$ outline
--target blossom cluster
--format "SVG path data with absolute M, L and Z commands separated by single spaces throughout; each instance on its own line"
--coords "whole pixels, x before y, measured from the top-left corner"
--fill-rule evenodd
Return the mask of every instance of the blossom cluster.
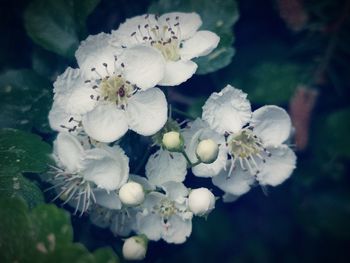
M 202 21 L 198 14 L 174 12 L 158 16 L 151 14 L 143 15 L 128 19 L 114 31 L 91 36 L 82 42 L 75 54 L 79 68 L 69 68 L 54 82 L 54 101 L 49 116 L 51 128 L 59 132 L 54 144 L 53 157 L 56 163 L 52 168 L 52 175 L 49 180 L 56 195 L 55 199 L 60 199 L 74 208 L 74 212 L 81 214 L 87 213 L 93 223 L 100 227 L 109 228 L 116 236 L 127 237 L 122 249 L 125 259 L 136 260 L 145 258 L 148 240 L 154 241 L 163 240 L 169 243 L 179 244 L 185 242 L 192 232 L 192 216 L 206 217 L 214 208 L 217 200 L 212 191 L 204 187 L 193 189 L 188 188 L 184 183 L 189 170 L 197 177 L 210 177 L 213 184 L 223 191 L 223 202 L 231 202 L 247 192 L 256 184 L 275 186 L 286 180 L 295 168 L 296 156 L 286 143 L 292 130 L 291 121 L 285 110 L 276 106 L 265 106 L 253 111 L 245 93 L 229 85 L 219 92 L 214 92 L 204 104 L 202 117 L 182 124 L 171 119 L 165 94 L 159 86 L 176 86 L 188 80 L 196 72 L 197 64 L 191 59 L 207 55 L 217 47 L 220 39 L 215 33 L 200 29 Z M 145 167 L 145 176 L 130 173 L 129 159 L 119 143 L 129 129 L 141 136 L 152 136 L 154 151 L 149 157 Z

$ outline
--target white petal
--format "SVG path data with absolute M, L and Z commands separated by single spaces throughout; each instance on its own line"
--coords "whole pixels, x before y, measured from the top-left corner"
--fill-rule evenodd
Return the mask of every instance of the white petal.
M 214 185 L 215 185 L 225 192 L 234 195 L 238 196 L 242 195 L 246 193 L 250 190 L 251 186 L 254 182 L 255 181 L 254 176 L 250 175 L 250 173 L 246 171 L 243 171 L 239 165 L 236 165 L 236 166 L 232 173 L 230 177 L 228 177 L 228 169 L 226 170 L 222 170 L 220 174 L 217 176 L 213 177 L 212 181 Z M 231 163 L 229 161 L 227 167 L 230 167 Z
M 189 60 L 181 60 L 177 61 L 167 61 L 165 66 L 165 70 L 163 79 L 160 81 L 159 85 L 168 86 L 175 86 L 180 84 L 191 78 L 194 73 L 196 72 L 197 68 L 197 64 Z
M 145 234 L 149 240 L 157 241 L 160 240 L 162 234 L 163 228 L 161 217 L 157 214 L 152 214 L 150 213 L 145 216 L 143 215 L 138 214 L 137 217 L 137 232 L 140 234 Z
M 149 182 L 148 181 L 145 177 L 139 176 L 138 175 L 130 174 L 129 177 L 129 181 L 131 181 L 141 184 L 144 190 L 146 191 L 150 191 L 155 189 L 155 186 Z
M 289 147 L 285 145 L 280 146 L 275 148 L 268 148 L 268 150 L 272 155 L 266 159 L 266 163 L 262 164 L 260 173 L 257 175 L 257 179 L 261 185 L 269 185 L 274 186 L 278 185 L 282 183 L 289 178 L 296 166 L 296 155 Z
M 77 122 L 81 121 L 81 116 L 79 115 L 73 115 L 68 113 L 63 109 L 60 107 L 56 101 L 54 101 L 51 109 L 48 116 L 50 127 L 54 130 L 61 132 L 65 132 L 69 131 L 75 134 L 79 132 L 82 128 L 79 126 Z M 74 121 L 70 121 L 73 117 Z
M 171 153 L 165 150 L 160 149 L 154 154 L 150 156 L 145 168 L 147 177 L 150 183 L 155 185 L 160 186 L 169 181 L 182 182 L 184 181 L 187 173 L 187 163 L 184 157 L 179 153 Z
M 129 99 L 126 111 L 130 128 L 136 132 L 141 135 L 147 136 L 152 135 L 159 131 L 163 127 L 166 122 L 167 118 L 167 102 L 163 92 L 157 88 L 153 88 L 148 90 L 139 92 L 134 95 Z
M 195 121 L 189 124 L 190 128 L 184 129 L 182 134 L 184 138 L 186 147 L 186 151 L 189 157 L 192 162 L 196 162 L 198 159 L 196 156 L 196 149 L 198 144 L 201 140 L 210 139 L 214 140 L 219 146 L 220 144 L 218 158 L 213 163 L 209 164 L 199 164 L 192 168 L 193 173 L 197 176 L 202 177 L 212 177 L 216 175 L 225 167 L 227 159 L 227 153 L 225 147 L 225 137 L 212 130 L 206 122 L 202 120 L 197 118 Z
M 122 205 L 120 200 L 116 192 L 114 191 L 112 191 L 108 193 L 106 190 L 102 189 L 97 189 L 93 191 L 96 199 L 96 203 L 99 205 L 109 209 L 116 210 L 117 210 L 121 209 Z
M 202 20 L 198 14 L 193 12 L 192 13 L 174 12 L 170 12 L 172 13 L 167 13 L 162 15 L 159 19 L 159 23 L 162 25 L 169 25 L 175 29 L 176 32 L 177 28 L 173 26 L 177 23 L 179 23 L 180 29 L 180 33 L 178 33 L 178 37 L 182 40 L 187 39 L 194 35 L 195 33 L 199 28 L 202 24 Z
M 57 104 L 65 111 L 71 114 L 83 114 L 91 110 L 95 107 L 96 101 L 91 99 L 90 96 L 95 94 L 95 91 L 91 88 L 91 84 L 85 82 L 86 79 L 83 75 L 80 69 L 73 69 L 68 67 L 65 72 L 61 75 L 57 77 L 57 79 L 54 83 L 54 92 L 55 94 L 54 99 Z
M 117 48 L 110 44 L 111 38 L 110 34 L 102 33 L 98 34 L 89 36 L 86 40 L 82 41 L 78 49 L 75 54 L 78 64 L 80 68 L 84 73 L 87 77 L 94 79 L 100 78 L 99 74 L 104 77 L 113 73 L 115 68 L 115 56 L 117 56 L 122 52 L 122 48 Z M 103 64 L 107 64 L 107 69 L 110 74 L 107 74 L 105 65 Z M 92 71 L 93 67 L 96 71 Z
M 191 60 L 193 58 L 207 55 L 210 53 L 217 47 L 220 40 L 219 36 L 212 32 L 202 30 L 204 31 L 199 31 L 195 33 L 195 35 L 182 43 L 182 46 L 180 50 L 181 59 L 187 60 Z
M 65 167 L 67 171 L 73 173 L 77 171 L 80 167 L 81 160 L 84 150 L 77 138 L 72 135 L 65 132 L 60 132 L 57 137 L 53 144 L 53 151 L 61 165 Z
M 139 44 L 148 41 L 144 39 L 144 36 L 148 36 L 148 31 L 145 27 L 146 23 L 149 27 L 147 28 L 154 28 L 159 23 L 155 20 L 155 16 L 151 14 L 148 15 L 144 14 L 145 15 L 136 16 L 132 18 L 126 19 L 126 21 L 119 26 L 118 30 L 112 31 L 112 35 L 114 39 L 120 41 L 125 45 L 129 46 L 130 45 Z
M 271 145 L 276 146 L 282 143 L 287 140 L 290 135 L 291 129 L 291 120 L 287 112 L 283 109 L 277 106 L 268 105 L 270 106 L 264 106 L 254 111 L 253 114 L 251 123 L 254 128 L 254 133 L 262 140 L 265 145 Z
M 136 229 L 136 210 L 135 210 L 131 208 L 127 208 L 126 210 L 119 211 L 112 217 L 112 221 L 110 227 L 110 229 L 115 236 L 121 236 L 126 237 L 124 236 L 129 236 L 131 232 L 132 231 Z
M 250 120 L 251 116 L 251 108 L 250 103 L 247 99 L 247 94 L 242 92 L 241 90 L 236 89 L 230 85 L 227 85 L 223 90 L 218 93 L 214 92 L 208 99 L 203 107 L 203 111 L 202 118 L 209 123 L 210 127 L 223 135 L 226 132 L 237 132 Z
M 184 203 L 185 199 L 185 197 L 187 197 L 189 192 L 185 185 L 181 183 L 172 181 L 171 181 L 164 183 L 162 187 L 166 193 L 166 196 L 170 199 L 175 201 L 178 203 Z
M 222 197 L 224 203 L 227 203 L 236 201 L 239 197 L 239 196 L 227 193 L 225 193 Z
M 192 168 L 192 170 L 193 174 L 199 177 L 213 177 L 219 174 L 225 166 L 227 162 L 227 152 L 224 146 L 225 145 L 221 145 L 219 149 L 219 153 L 217 158 L 214 162 L 210 164 L 206 164 L 202 163 Z
M 129 172 L 128 159 L 123 152 L 119 146 L 115 146 L 109 151 L 104 149 L 100 149 L 96 148 L 91 150 L 86 151 L 86 154 L 83 161 L 83 168 L 82 173 L 85 179 L 93 182 L 100 188 L 110 191 L 118 189 L 127 181 L 128 176 Z
M 94 206 L 94 209 L 89 210 L 89 218 L 92 223 L 97 226 L 101 228 L 106 228 L 111 225 L 110 224 L 113 214 L 113 213 L 115 210 L 112 212 L 108 209 L 103 207 Z
M 127 121 L 126 116 L 124 111 L 117 109 L 115 105 L 109 104 L 100 104 L 91 111 L 84 115 L 82 119 L 82 123 L 86 133 L 94 139 L 101 142 L 106 142 L 106 143 L 115 141 L 122 137 L 126 133 L 128 129 Z
M 164 227 L 163 236 L 162 236 L 164 240 L 168 243 L 180 244 L 185 242 L 187 238 L 191 235 L 192 229 L 192 221 L 190 220 L 184 220 L 180 217 L 178 215 L 174 215 L 172 216 L 171 216 L 167 223 L 167 227 Z
M 151 88 L 157 85 L 163 78 L 165 70 L 165 62 L 164 58 L 160 52 L 156 49 L 148 46 L 142 45 L 135 45 L 135 46 L 125 49 L 121 56 L 121 60 L 125 67 L 123 71 L 123 75 L 127 80 L 136 85 L 143 90 Z

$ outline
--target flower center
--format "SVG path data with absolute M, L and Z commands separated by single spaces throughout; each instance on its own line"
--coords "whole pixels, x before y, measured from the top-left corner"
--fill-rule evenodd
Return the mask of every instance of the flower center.
M 92 203 L 96 203 L 95 196 L 93 192 L 93 187 L 89 181 L 84 180 L 83 176 L 78 174 L 71 174 L 66 172 L 62 169 L 57 167 L 52 167 L 53 171 L 50 171 L 54 176 L 50 182 L 54 185 L 46 190 L 56 189 L 57 194 L 52 201 L 54 201 L 59 198 L 63 200 L 63 205 L 71 201 L 73 201 L 76 208 L 74 214 L 77 214 L 78 210 L 80 210 L 80 216 L 87 211 L 90 207 Z
M 254 135 L 252 131 L 248 129 L 243 130 L 237 134 L 233 134 L 229 136 L 228 140 L 228 144 L 230 152 L 234 157 L 239 158 L 247 158 L 250 156 L 255 155 L 261 152 L 263 149 L 261 141 L 258 137 Z
M 110 77 L 105 77 L 101 82 L 99 86 L 101 96 L 105 102 L 106 101 L 112 102 L 119 106 L 123 108 L 127 105 L 127 101 L 133 94 L 135 89 L 133 85 L 128 81 L 124 80 L 121 75 L 114 75 Z
M 157 209 L 159 214 L 164 218 L 168 218 L 177 212 L 177 209 L 175 205 L 175 202 L 168 199 L 163 199 L 160 204 L 159 208 Z
M 149 44 L 160 51 L 165 59 L 169 61 L 178 61 L 180 58 L 180 54 L 179 54 L 181 42 L 181 32 L 180 27 L 179 16 L 172 19 L 168 17 L 164 23 L 159 24 L 158 17 L 155 17 L 155 22 L 151 22 L 149 15 L 145 15 L 146 24 L 142 25 L 138 25 L 137 30 L 130 35 L 135 38 L 136 42 L 148 43 Z
M 180 59 L 179 50 L 179 45 L 177 40 L 170 41 L 172 40 L 170 38 L 168 42 L 160 42 L 160 41 L 153 44 L 151 45 L 154 47 L 158 49 L 162 54 L 165 59 L 169 61 L 177 61 Z
M 242 130 L 238 133 L 230 135 L 227 140 L 227 144 L 229 151 L 230 155 L 233 157 L 231 167 L 228 176 L 230 176 L 233 169 L 235 165 L 236 161 L 239 161 L 240 166 L 244 171 L 248 171 L 252 174 L 259 174 L 259 167 L 257 163 L 255 157 L 265 162 L 263 155 L 263 153 L 267 153 L 269 157 L 271 155 L 264 147 L 262 142 L 260 138 L 255 135 L 250 127 L 249 127 Z

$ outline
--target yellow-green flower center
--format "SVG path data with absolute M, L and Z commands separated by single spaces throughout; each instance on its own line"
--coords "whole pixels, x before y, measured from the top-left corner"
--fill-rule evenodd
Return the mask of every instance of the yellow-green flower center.
M 106 101 L 109 101 L 114 103 L 118 106 L 125 107 L 127 104 L 127 100 L 131 97 L 134 92 L 135 88 L 134 87 L 131 83 L 127 81 L 120 75 L 112 75 L 114 76 L 107 77 L 102 80 L 99 86 L 100 90 L 101 97 Z
M 233 157 L 236 158 L 240 158 L 244 159 L 249 158 L 260 153 L 263 149 L 262 143 L 260 139 L 256 136 L 255 136 L 251 130 L 247 129 L 244 129 L 238 133 L 230 135 L 228 139 L 228 144 L 229 150 Z

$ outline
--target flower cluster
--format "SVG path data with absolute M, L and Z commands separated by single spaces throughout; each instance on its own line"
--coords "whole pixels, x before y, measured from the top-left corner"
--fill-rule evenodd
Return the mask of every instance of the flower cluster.
M 59 133 L 54 143 L 53 157 L 57 165 L 51 168 L 52 175 L 49 180 L 57 198 L 74 207 L 74 213 L 88 214 L 92 222 L 100 227 L 109 228 L 116 236 L 129 237 L 124 243 L 123 254 L 126 259 L 137 260 L 145 257 L 149 240 L 154 241 L 163 240 L 169 243 L 179 244 L 185 242 L 192 232 L 192 216 L 206 217 L 214 209 L 217 198 L 208 188 L 189 189 L 184 183 L 189 169 L 195 176 L 212 178 L 212 183 L 224 192 L 223 199 L 228 202 L 247 192 L 255 184 L 276 186 L 288 178 L 295 167 L 296 160 L 295 153 L 284 143 L 288 140 L 292 128 L 289 116 L 283 109 L 276 106 L 265 106 L 253 111 L 245 93 L 228 85 L 222 91 L 212 94 L 204 105 L 202 118 L 187 122 L 185 127 L 168 117 L 168 105 L 166 97 L 159 86 L 174 86 L 185 82 L 196 72 L 197 64 L 191 59 L 207 55 L 218 46 L 219 38 L 215 33 L 200 29 L 202 22 L 198 14 L 174 12 L 158 16 L 150 14 L 139 16 L 126 20 L 117 30 L 88 37 L 80 46 L 75 54 L 79 68 L 69 68 L 54 82 L 54 101 L 49 116 L 50 126 Z M 149 156 L 145 168 L 145 176 L 130 174 L 129 159 L 118 143 L 129 129 L 142 136 L 152 136 L 154 147 L 160 147 Z

